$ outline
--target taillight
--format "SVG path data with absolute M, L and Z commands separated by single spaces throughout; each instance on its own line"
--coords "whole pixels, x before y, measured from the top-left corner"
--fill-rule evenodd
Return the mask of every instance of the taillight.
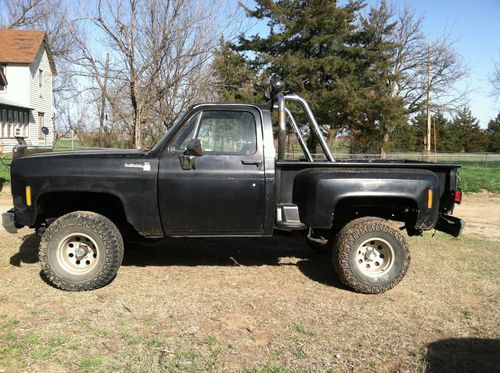
M 460 204 L 462 200 L 462 193 L 461 189 L 458 189 L 454 191 L 454 201 L 456 204 Z

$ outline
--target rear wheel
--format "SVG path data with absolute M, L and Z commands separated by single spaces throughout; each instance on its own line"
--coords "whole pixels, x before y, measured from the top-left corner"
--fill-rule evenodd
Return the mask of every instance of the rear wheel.
M 332 256 L 334 265 L 343 283 L 349 286 L 358 292 L 370 294 L 381 293 L 391 289 L 403 279 L 407 271 L 410 261 L 410 253 L 405 239 L 398 231 L 391 227 L 389 223 L 383 219 L 371 217 L 364 217 L 350 222 L 341 230 L 336 238 L 335 249 Z
M 123 258 L 124 247 L 122 237 L 118 229 L 110 220 L 103 216 L 92 212 L 78 211 L 64 215 L 53 222 L 47 229 L 42 237 L 40 244 L 39 256 L 43 271 L 50 282 L 60 289 L 74 291 L 93 290 L 106 285 L 111 282 L 116 275 Z

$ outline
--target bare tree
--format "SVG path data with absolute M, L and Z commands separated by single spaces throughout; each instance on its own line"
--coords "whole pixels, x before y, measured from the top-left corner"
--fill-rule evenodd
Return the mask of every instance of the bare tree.
M 0 24 L 2 28 L 11 28 L 9 29 L 31 27 L 42 21 L 44 13 L 40 10 L 44 7 L 44 0 L 1 0 L 0 2 L 2 11 L 0 15 Z
M 79 50 L 73 61 L 76 67 L 74 74 L 91 80 L 90 88 L 96 91 L 95 98 L 103 96 L 111 111 L 110 115 L 113 122 L 121 122 L 125 131 L 129 133 L 132 145 L 139 148 L 152 141 L 157 139 L 172 122 L 174 117 L 196 99 L 207 98 L 210 92 L 210 78 L 207 61 L 211 58 L 221 32 L 220 16 L 222 3 L 215 2 L 207 9 L 204 4 L 194 0 L 165 1 L 161 0 L 99 0 L 93 13 L 73 24 L 70 28 Z M 83 26 L 90 24 L 98 35 L 92 44 L 88 42 L 89 38 Z M 109 53 L 109 66 L 105 67 L 103 52 Z
M 409 113 L 414 114 L 426 108 L 428 88 L 431 92 L 433 109 L 446 110 L 452 110 L 462 107 L 467 95 L 467 90 L 459 89 L 456 84 L 467 76 L 467 70 L 458 52 L 454 49 L 453 44 L 446 35 L 432 42 L 432 53 L 430 57 L 431 67 L 430 87 L 428 83 L 428 67 L 429 55 L 428 46 L 430 42 L 426 37 L 423 31 L 423 18 L 419 17 L 413 8 L 405 7 L 396 17 L 398 21 L 393 37 L 393 41 L 396 45 L 393 68 L 394 80 L 390 83 L 393 87 L 395 95 L 402 98 Z
M 492 95 L 497 98 L 500 98 L 500 62 L 495 62 L 494 69 L 495 67 L 495 69 L 490 79 L 493 88 Z

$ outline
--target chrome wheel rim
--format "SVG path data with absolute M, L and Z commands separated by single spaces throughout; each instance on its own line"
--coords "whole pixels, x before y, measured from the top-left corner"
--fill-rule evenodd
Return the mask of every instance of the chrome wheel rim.
M 355 259 L 357 267 L 362 274 L 372 277 L 377 277 L 389 272 L 394 263 L 394 258 L 395 256 L 393 246 L 386 240 L 378 237 L 374 237 L 364 241 L 357 249 Z
M 92 238 L 84 233 L 76 232 L 65 237 L 61 240 L 57 250 L 57 260 L 59 265 L 67 272 L 73 275 L 81 275 L 86 274 L 93 270 L 97 264 L 98 260 L 99 250 L 98 246 Z

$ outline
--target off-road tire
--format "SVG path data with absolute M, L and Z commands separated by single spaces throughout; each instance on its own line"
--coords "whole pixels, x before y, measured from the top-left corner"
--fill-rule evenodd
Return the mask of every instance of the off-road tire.
M 117 227 L 107 218 L 97 213 L 85 211 L 75 211 L 62 216 L 53 222 L 45 231 L 40 241 L 39 258 L 43 272 L 50 283 L 61 289 L 71 291 L 85 291 L 97 289 L 110 283 L 115 277 L 123 259 L 124 249 L 123 239 Z M 75 274 L 66 270 L 57 258 L 58 252 L 65 237 L 81 234 L 87 236 L 95 242 L 98 249 L 95 258 L 95 264 L 89 273 Z
M 404 237 L 385 220 L 374 217 L 364 217 L 349 222 L 339 233 L 336 237 L 332 254 L 332 258 L 333 264 L 342 282 L 356 291 L 361 293 L 370 294 L 375 294 L 382 293 L 392 288 L 396 285 L 404 278 L 410 263 L 410 254 L 407 242 Z M 357 261 L 359 257 L 361 245 L 371 239 L 378 240 L 376 239 L 385 240 L 392 248 L 393 254 L 392 265 L 387 267 L 387 271 L 379 275 L 367 275 L 360 270 Z

